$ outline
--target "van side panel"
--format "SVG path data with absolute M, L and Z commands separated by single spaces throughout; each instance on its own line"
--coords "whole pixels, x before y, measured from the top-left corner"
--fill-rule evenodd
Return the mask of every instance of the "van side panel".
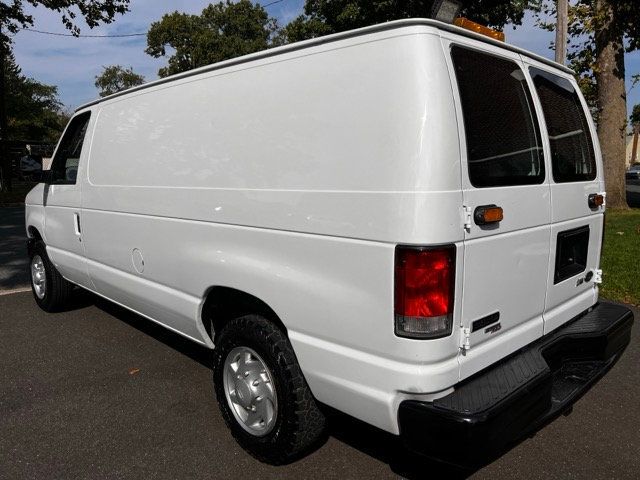
M 204 342 L 207 334 L 197 320 L 198 298 L 202 298 L 209 286 L 219 285 L 239 289 L 264 300 L 285 324 L 296 354 L 310 387 L 319 400 L 389 431 L 395 431 L 395 400 L 400 392 L 427 393 L 443 390 L 458 380 L 457 337 L 451 336 L 425 343 L 396 337 L 393 332 L 393 267 L 395 246 L 391 244 L 147 216 L 86 210 L 85 215 L 85 240 L 88 246 L 103 243 L 110 245 L 108 250 L 90 250 L 89 266 L 97 291 L 186 335 Z M 132 250 L 140 247 L 144 256 L 144 273 L 138 274 L 133 267 Z
M 84 239 L 90 272 L 96 291 L 196 340 L 211 344 L 199 319 L 197 303 L 213 285 L 235 288 L 257 297 L 270 306 L 284 323 L 301 366 L 314 395 L 321 401 L 379 427 L 397 434 L 397 404 L 403 397 L 441 392 L 458 380 L 457 334 L 425 343 L 394 336 L 393 287 L 395 244 L 455 243 L 462 259 L 462 228 L 459 149 L 451 86 L 438 36 L 423 26 L 333 43 L 173 82 L 101 103 L 83 193 Z M 461 291 L 462 265 L 459 261 L 456 288 Z
M 358 44 L 363 39 L 355 39 L 214 72 L 150 89 L 102 104 L 93 141 L 85 204 L 87 208 L 139 213 L 383 241 L 413 243 L 446 243 L 460 238 L 460 177 L 456 121 L 451 108 L 450 88 L 437 35 L 409 34 L 414 30 L 401 30 L 391 37 Z

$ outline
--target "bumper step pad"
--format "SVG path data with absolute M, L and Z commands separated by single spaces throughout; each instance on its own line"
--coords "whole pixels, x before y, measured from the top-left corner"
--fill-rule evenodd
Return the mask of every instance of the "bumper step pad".
M 400 434 L 411 449 L 438 459 L 464 466 L 478 466 L 490 461 L 510 446 L 534 432 L 568 410 L 600 378 L 614 365 L 629 342 L 633 317 L 631 311 L 623 306 L 601 302 L 589 312 L 528 346 L 504 360 L 482 371 L 458 385 L 454 392 L 433 402 L 405 401 L 399 407 Z

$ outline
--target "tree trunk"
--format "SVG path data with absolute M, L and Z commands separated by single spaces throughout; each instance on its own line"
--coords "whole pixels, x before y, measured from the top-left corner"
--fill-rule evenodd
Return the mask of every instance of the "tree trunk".
M 602 12 L 606 14 L 607 18 L 595 35 L 596 45 L 596 78 L 598 93 L 599 116 L 598 125 L 598 135 L 602 151 L 607 195 L 607 206 L 614 208 L 627 208 L 625 186 L 626 103 L 624 51 L 622 35 L 616 31 L 609 0 L 596 0 L 597 12 Z

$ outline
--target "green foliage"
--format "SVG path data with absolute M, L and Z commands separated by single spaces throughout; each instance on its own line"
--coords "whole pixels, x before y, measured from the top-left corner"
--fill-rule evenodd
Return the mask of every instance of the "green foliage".
M 306 0 L 304 13 L 285 27 L 285 35 L 288 41 L 292 42 L 393 20 L 407 18 L 430 17 L 434 0 Z M 499 28 L 508 23 L 520 24 L 526 8 L 538 8 L 539 0 L 480 0 L 476 1 L 464 1 L 460 15 L 483 24 Z
M 57 87 L 44 84 L 23 75 L 12 54 L 10 52 L 6 59 L 5 69 L 7 124 L 7 138 L 16 140 L 55 141 L 64 127 L 67 118 L 61 109 L 62 106 L 57 97 Z
M 102 23 L 111 23 L 117 14 L 123 14 L 128 11 L 129 0 L 8 0 L 0 2 L 0 49 L 7 51 L 12 39 L 4 32 L 15 33 L 20 29 L 34 25 L 33 16 L 24 11 L 25 4 L 34 7 L 40 7 L 59 13 L 64 26 L 77 36 L 80 32 L 79 27 L 74 23 L 79 13 L 89 27 L 92 28 Z M 13 117 L 13 122 L 8 122 L 2 106 L 10 90 L 9 84 L 0 85 L 0 113 L 0 169 L 0 190 L 11 189 L 10 159 L 6 153 L 4 140 L 19 131 L 26 135 L 42 134 L 44 138 L 51 133 L 51 126 L 55 123 L 50 110 L 42 105 L 53 98 L 57 100 L 56 91 L 31 79 L 26 79 L 13 87 L 31 91 L 32 100 L 24 103 L 29 105 L 24 114 L 31 112 L 40 112 L 34 117 Z M 26 91 L 21 91 L 22 99 L 26 99 Z M 11 99 L 16 104 L 20 103 L 15 99 Z M 7 105 L 11 102 L 6 100 Z
M 640 104 L 636 104 L 633 108 L 630 117 L 630 123 L 635 126 L 640 126 Z
M 19 27 L 25 28 L 34 25 L 33 17 L 25 12 L 23 5 L 27 4 L 37 7 L 41 6 L 61 14 L 63 24 L 76 35 L 80 33 L 80 29 L 73 23 L 79 13 L 91 29 L 101 23 L 111 23 L 117 14 L 125 14 L 128 10 L 129 0 L 10 0 L 5 2 L 0 2 L 0 27 L 5 28 L 10 32 L 16 33 Z
M 568 27 L 569 41 L 569 48 L 567 58 L 570 66 L 576 73 L 576 77 L 586 99 L 596 117 L 599 110 L 598 99 L 598 88 L 595 75 L 601 67 L 596 64 L 597 45 L 596 36 L 602 32 L 606 25 L 608 38 L 615 38 L 619 36 L 623 38 L 625 50 L 630 52 L 640 48 L 640 10 L 637 0 L 624 0 L 604 2 L 596 0 L 578 0 L 569 3 L 569 23 Z M 556 2 L 552 0 L 544 0 L 539 9 L 538 25 L 549 31 L 555 31 Z M 608 68 L 616 68 L 612 65 Z
M 255 4 L 248 0 L 242 0 L 235 2 L 228 1 L 215 4 L 211 4 L 204 9 L 200 15 L 194 15 L 176 12 L 164 15 L 161 20 L 152 24 L 147 36 L 147 46 L 146 53 L 157 58 L 167 56 L 168 48 L 172 51 L 167 66 L 159 70 L 159 76 L 163 77 L 213 63 L 262 50 L 279 43 L 276 20 L 270 17 L 262 6 Z
M 594 2 L 580 2 L 569 4 L 568 17 L 569 50 L 567 55 L 568 65 L 575 73 L 576 79 L 590 107 L 595 118 L 597 118 L 597 85 L 594 77 L 595 57 L 594 24 L 592 20 L 594 6 Z M 548 31 L 555 31 L 556 25 L 556 2 L 552 0 L 544 0 L 539 8 L 537 22 L 538 26 Z M 549 48 L 555 48 L 553 42 Z
M 95 77 L 95 85 L 99 92 L 100 98 L 143 84 L 145 80 L 143 76 L 135 73 L 131 67 L 125 68 L 119 65 L 103 66 L 103 72 L 99 75 Z
M 111 23 L 118 14 L 123 14 L 128 11 L 129 0 L 9 0 L 0 2 L 0 48 L 6 52 L 5 79 L 6 84 L 3 93 L 6 102 L 7 124 L 7 134 L 4 138 L 11 138 L 55 140 L 63 127 L 66 117 L 61 111 L 61 105 L 58 100 L 56 87 L 43 84 L 22 75 L 10 51 L 11 38 L 3 32 L 15 33 L 21 28 L 26 28 L 34 25 L 34 17 L 25 11 L 25 5 L 44 8 L 59 13 L 64 26 L 77 36 L 81 32 L 75 22 L 79 15 L 91 29 L 102 23 Z M 0 158 L 0 161 L 6 169 L 6 158 Z

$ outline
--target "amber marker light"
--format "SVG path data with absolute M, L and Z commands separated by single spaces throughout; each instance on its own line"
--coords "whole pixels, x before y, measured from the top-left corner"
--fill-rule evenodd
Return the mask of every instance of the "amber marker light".
M 599 207 L 603 205 L 604 203 L 604 195 L 600 194 L 590 194 L 588 198 L 588 203 L 590 208 L 594 209 Z
M 480 34 L 487 36 L 496 40 L 504 42 L 505 40 L 505 36 L 504 32 L 495 30 L 475 22 L 463 17 L 457 17 L 453 23 L 457 26 L 474 32 Z
M 474 220 L 477 225 L 484 225 L 488 224 L 497 223 L 503 220 L 503 209 L 495 205 L 488 205 L 486 206 L 477 207 L 474 212 Z

